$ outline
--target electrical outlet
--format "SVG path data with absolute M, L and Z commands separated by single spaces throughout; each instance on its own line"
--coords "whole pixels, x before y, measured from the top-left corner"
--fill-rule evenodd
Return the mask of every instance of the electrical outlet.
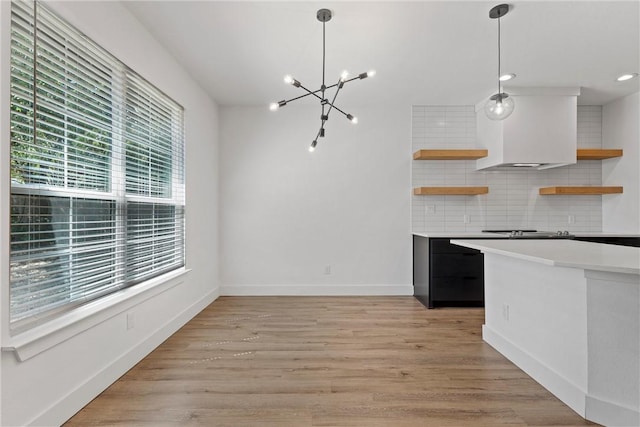
M 127 330 L 130 330 L 134 328 L 135 326 L 135 315 L 133 312 L 129 312 L 126 316 L 126 326 Z
M 331 265 L 326 265 L 324 270 L 324 274 L 326 275 L 330 275 L 331 273 Z
M 503 318 L 505 321 L 509 321 L 509 305 L 507 304 L 503 304 L 502 307 L 502 312 Z
M 465 214 L 463 217 L 463 221 L 465 224 L 469 224 L 470 222 L 470 215 Z
M 575 222 L 575 215 L 568 215 L 568 224 L 574 224 Z
M 425 208 L 425 212 L 427 215 L 431 215 L 436 213 L 436 205 L 426 205 Z

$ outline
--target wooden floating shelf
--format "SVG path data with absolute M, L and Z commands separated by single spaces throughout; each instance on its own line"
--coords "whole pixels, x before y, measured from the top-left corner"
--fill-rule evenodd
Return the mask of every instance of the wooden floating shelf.
M 473 160 L 485 157 L 489 154 L 486 149 L 422 149 L 415 152 L 413 155 L 414 160 Z
M 612 158 L 619 157 L 623 156 L 623 149 L 577 149 L 577 160 L 599 160 Z
M 623 186 L 609 186 L 605 187 L 597 186 L 558 186 L 554 187 L 544 187 L 539 189 L 539 195 L 591 195 L 614 194 L 618 194 L 623 193 Z
M 413 190 L 414 195 L 473 195 L 488 194 L 488 187 L 418 187 Z

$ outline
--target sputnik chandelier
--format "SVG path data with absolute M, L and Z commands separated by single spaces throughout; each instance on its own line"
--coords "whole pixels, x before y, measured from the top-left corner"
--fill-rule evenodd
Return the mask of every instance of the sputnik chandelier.
M 305 94 L 289 99 L 270 104 L 270 110 L 275 111 L 291 102 L 311 95 L 319 99 L 321 105 L 320 128 L 316 136 L 309 147 L 309 151 L 313 152 L 317 146 L 318 138 L 325 137 L 325 125 L 332 110 L 338 111 L 354 124 L 357 124 L 358 118 L 346 113 L 335 105 L 338 94 L 345 84 L 352 81 L 374 76 L 376 71 L 371 71 L 359 74 L 356 77 L 348 78 L 348 73 L 344 70 L 337 83 L 326 87 L 325 80 L 325 25 L 331 18 L 333 13 L 328 9 L 321 9 L 317 11 L 317 17 L 318 21 L 322 22 L 323 30 L 322 75 L 322 83 L 319 89 L 312 91 L 308 89 L 297 80 L 290 75 L 285 76 L 284 81 L 306 92 Z M 325 96 L 327 91 L 332 88 L 336 88 L 331 101 Z

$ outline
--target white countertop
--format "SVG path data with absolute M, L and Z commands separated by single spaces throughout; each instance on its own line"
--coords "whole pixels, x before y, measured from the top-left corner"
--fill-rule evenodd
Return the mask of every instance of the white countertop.
M 506 239 L 508 236 L 501 234 L 494 233 L 490 233 L 475 231 L 477 232 L 413 232 L 412 234 L 416 236 L 424 237 L 429 238 L 489 238 L 487 237 L 496 238 L 502 238 Z
M 474 232 L 412 232 L 413 235 L 429 238 L 480 238 L 485 237 L 498 238 L 506 238 L 506 236 L 501 234 L 476 231 Z M 640 234 L 626 233 L 588 232 L 570 232 L 578 237 L 640 237 Z
M 610 245 L 572 240 L 555 240 L 508 239 L 504 240 L 452 240 L 451 243 L 488 253 L 492 253 L 549 265 L 600 271 L 633 274 L 640 275 L 640 248 L 614 245 Z
M 640 234 L 626 233 L 619 233 L 597 232 L 572 232 L 575 236 L 580 237 L 628 237 L 635 238 L 640 237 Z

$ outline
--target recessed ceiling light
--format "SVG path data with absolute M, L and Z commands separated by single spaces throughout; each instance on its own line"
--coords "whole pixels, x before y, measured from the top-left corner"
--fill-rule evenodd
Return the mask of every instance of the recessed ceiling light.
M 516 76 L 516 74 L 512 73 L 508 73 L 510 74 L 505 74 L 500 76 L 499 79 L 501 81 L 507 81 L 515 78 Z
M 629 80 L 638 76 L 638 73 L 633 73 L 629 74 L 625 74 L 620 76 L 616 79 L 618 82 Z

